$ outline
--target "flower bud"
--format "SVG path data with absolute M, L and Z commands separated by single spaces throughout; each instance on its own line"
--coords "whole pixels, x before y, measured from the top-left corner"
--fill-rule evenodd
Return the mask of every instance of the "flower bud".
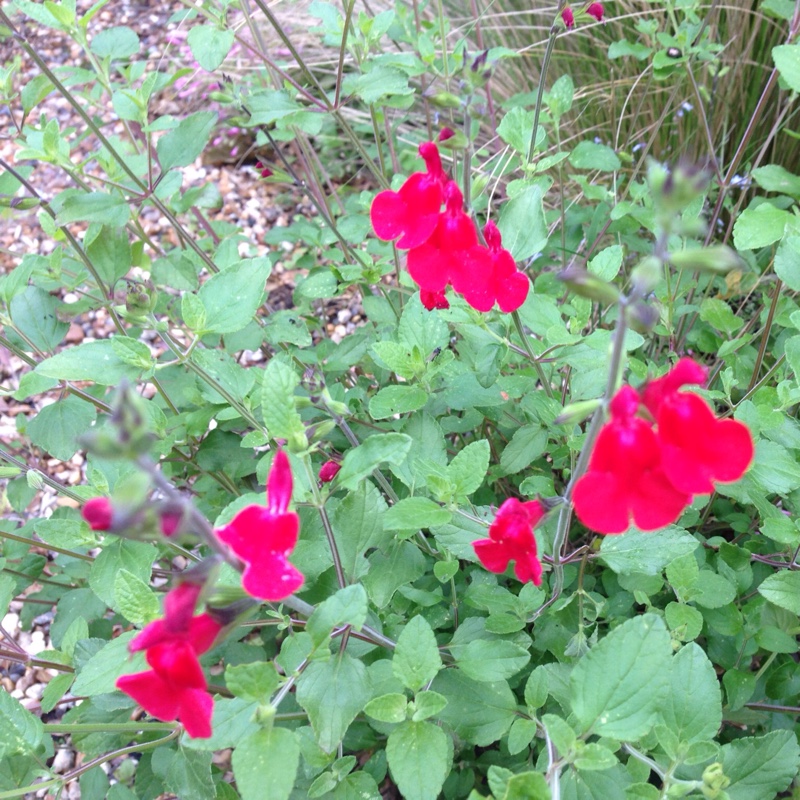
M 567 285 L 574 293 L 603 304 L 613 304 L 619 300 L 619 291 L 614 285 L 604 281 L 586 270 L 576 267 L 570 267 L 559 273 L 556 277 Z
M 444 142 L 456 135 L 455 131 L 448 127 L 443 127 L 438 136 L 438 142 Z
M 319 473 L 319 480 L 323 483 L 328 483 L 334 480 L 341 468 L 341 465 L 337 462 L 332 460 L 328 460 L 321 466 Z
M 632 270 L 631 277 L 632 283 L 636 291 L 639 296 L 646 296 L 652 291 L 662 278 L 663 274 L 663 269 L 661 261 L 655 256 L 648 256 L 638 263 Z
M 571 8 L 568 6 L 562 10 L 561 15 L 562 20 L 565 26 L 568 30 L 574 28 L 575 25 L 574 14 Z
M 602 403 L 602 399 L 594 399 L 590 400 L 580 401 L 565 406 L 562 412 L 554 419 L 554 424 L 561 425 L 575 425 L 579 424 L 591 415 Z
M 603 21 L 604 12 L 604 8 L 601 2 L 593 2 L 586 8 L 586 14 L 593 17 L 599 22 Z
M 435 106 L 445 109 L 458 109 L 462 107 L 462 100 L 457 96 L 448 92 L 437 92 L 430 95 L 425 95 L 430 102 Z
M 84 520 L 88 522 L 92 531 L 107 531 L 111 529 L 113 518 L 113 507 L 109 499 L 105 497 L 95 497 L 86 502 L 81 511 Z
M 731 270 L 743 268 L 743 261 L 733 249 L 725 245 L 686 250 L 670 254 L 669 259 L 676 268 L 717 273 L 725 273 Z

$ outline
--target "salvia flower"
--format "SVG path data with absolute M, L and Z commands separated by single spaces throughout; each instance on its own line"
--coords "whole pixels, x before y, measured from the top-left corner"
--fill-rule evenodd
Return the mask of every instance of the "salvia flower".
M 572 498 L 577 516 L 587 527 L 602 533 L 621 533 L 629 527 L 631 520 L 642 530 L 654 530 L 676 521 L 694 495 L 712 493 L 717 482 L 733 482 L 743 476 L 753 459 L 754 449 L 751 434 L 745 425 L 735 420 L 717 418 L 708 403 L 695 393 L 680 390 L 687 385 L 703 385 L 707 379 L 706 368 L 684 357 L 663 377 L 648 382 L 640 393 L 628 386 L 623 387 L 611 402 L 611 420 L 600 431 L 586 474 L 577 481 Z
M 106 531 L 110 530 L 113 520 L 113 507 L 109 499 L 105 497 L 95 497 L 87 501 L 82 508 L 81 513 L 85 521 L 89 523 L 91 530 L 96 531 Z
M 438 149 L 435 143 L 427 142 L 420 145 L 419 152 L 426 165 L 426 172 L 412 173 L 397 192 L 390 190 L 381 191 L 374 199 L 370 209 L 370 217 L 373 229 L 380 240 L 388 241 L 399 238 L 396 244 L 399 249 L 410 249 L 423 244 L 431 235 L 436 228 L 443 199 L 443 189 L 446 179 Z
M 601 2 L 592 2 L 586 9 L 586 14 L 587 14 L 597 20 L 597 22 L 602 22 L 604 14 L 604 8 Z
M 209 738 L 212 732 L 213 697 L 207 692 L 206 680 L 197 657 L 211 648 L 222 627 L 220 623 L 207 613 L 194 616 L 195 606 L 203 585 L 186 581 L 170 591 L 165 598 L 165 617 L 148 624 L 129 644 L 129 651 L 134 652 L 145 650 L 150 670 L 120 677 L 115 686 L 130 696 L 151 715 L 164 721 L 180 720 L 189 735 L 195 738 Z
M 562 10 L 561 15 L 562 20 L 564 24 L 567 29 L 572 29 L 575 25 L 574 14 L 571 8 L 568 6 Z
M 341 469 L 341 465 L 337 462 L 332 460 L 327 460 L 321 467 L 319 473 L 319 482 L 326 483 L 333 481 L 336 476 Z
M 670 483 L 663 469 L 661 448 L 652 425 L 636 415 L 640 404 L 639 394 L 631 386 L 623 386 L 611 401 L 611 419 L 600 431 L 590 461 L 588 471 L 576 483 L 572 499 L 578 519 L 590 529 L 609 534 L 621 533 L 628 529 L 632 520 L 640 530 L 654 530 L 675 522 L 691 500 L 689 493 L 678 490 Z
M 538 500 L 523 502 L 515 498 L 509 498 L 500 507 L 494 520 L 489 528 L 489 538 L 478 540 L 472 543 L 477 556 L 483 566 L 488 570 L 495 573 L 505 572 L 511 560 L 515 562 L 514 571 L 517 578 L 522 582 L 532 581 L 537 587 L 542 583 L 542 567 L 537 554 L 537 547 L 533 529 L 545 515 L 548 509 Z
M 423 306 L 429 311 L 436 309 L 443 310 L 449 309 L 450 305 L 444 290 L 436 291 L 432 291 L 420 289 L 420 300 Z
M 288 510 L 292 492 L 292 477 L 288 457 L 280 449 L 276 454 L 268 479 L 267 494 L 267 506 L 249 505 L 242 510 L 225 526 L 216 532 L 219 539 L 230 547 L 245 565 L 242 581 L 243 588 L 252 596 L 270 602 L 276 602 L 284 599 L 299 589 L 303 583 L 303 576 L 287 559 L 296 544 L 299 531 L 299 518 L 297 514 Z

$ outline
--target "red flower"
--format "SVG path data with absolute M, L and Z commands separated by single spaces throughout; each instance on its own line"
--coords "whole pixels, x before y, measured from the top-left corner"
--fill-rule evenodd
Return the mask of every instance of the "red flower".
M 686 385 L 705 385 L 708 377 L 706 368 L 689 358 L 681 358 L 664 376 L 647 382 L 642 393 L 642 401 L 654 419 L 657 418 L 660 405 L 664 398 L 670 396 Z
M 470 272 L 473 282 L 463 287 L 464 298 L 476 310 L 484 312 L 490 311 L 496 302 L 504 313 L 515 312 L 524 302 L 529 292 L 529 282 L 527 276 L 518 269 L 509 251 L 502 247 L 502 236 L 496 224 L 490 220 L 484 228 L 484 237 L 488 246 L 488 281 L 474 280 L 476 271 L 486 267 L 486 261 L 470 264 Z
M 252 504 L 239 512 L 228 525 L 216 532 L 218 538 L 229 546 L 245 564 L 243 576 L 243 588 L 253 597 L 272 602 L 284 599 L 299 589 L 303 582 L 303 575 L 286 559 L 298 540 L 299 520 L 297 513 L 287 511 L 292 491 L 292 477 L 288 459 L 284 452 L 279 450 L 276 454 L 268 479 L 267 496 L 267 508 Z
M 654 530 L 675 522 L 691 500 L 691 493 L 675 487 L 667 478 L 662 461 L 662 449 L 658 438 L 650 423 L 636 416 L 640 402 L 639 394 L 632 387 L 623 386 L 611 401 L 611 420 L 602 428 L 594 448 L 587 473 L 577 481 L 572 498 L 577 516 L 588 528 L 606 534 L 622 533 L 629 528 L 631 517 L 640 530 Z
M 397 243 L 397 248 L 408 249 L 422 245 L 431 235 L 436 227 L 443 198 L 443 189 L 446 179 L 436 144 L 431 141 L 420 145 L 419 152 L 426 164 L 427 171 L 414 173 L 408 178 L 397 192 L 386 190 L 379 193 L 373 200 L 370 211 L 372 226 L 378 238 L 387 241 L 401 237 Z
M 561 15 L 563 21 L 566 28 L 569 29 L 573 28 L 575 24 L 573 10 L 568 6 L 562 10 Z
M 752 462 L 754 454 L 753 440 L 748 429 L 742 422 L 731 419 L 719 420 L 706 402 L 694 393 L 676 392 L 663 399 L 658 412 L 658 435 L 663 456 L 664 470 L 669 480 L 678 490 L 691 493 L 704 494 L 714 491 L 714 482 L 732 482 L 741 478 Z
M 537 547 L 533 529 L 546 514 L 546 510 L 539 500 L 522 502 L 514 498 L 509 498 L 502 505 L 489 529 L 489 538 L 475 541 L 472 543 L 479 560 L 486 569 L 495 573 L 501 573 L 506 570 L 511 560 L 515 561 L 514 574 L 522 582 L 532 581 L 537 586 L 541 585 L 542 568 L 537 556 Z
M 448 309 L 450 305 L 445 295 L 445 291 L 443 290 L 436 292 L 420 289 L 420 301 L 425 308 L 430 311 L 434 309 Z
M 189 735 L 195 738 L 211 737 L 211 718 L 213 711 L 213 698 L 206 692 L 206 681 L 197 657 L 210 648 L 223 626 L 206 613 L 194 617 L 194 609 L 203 585 L 185 582 L 168 592 L 165 601 L 165 617 L 148 624 L 128 645 L 131 652 L 146 650 L 146 658 L 151 670 L 120 677 L 116 683 L 117 688 L 129 695 L 151 715 L 163 720 L 180 720 Z
M 147 648 L 146 658 L 151 670 L 120 677 L 116 683 L 117 688 L 129 695 L 151 715 L 165 721 L 180 720 L 188 734 L 194 738 L 209 738 L 212 734 L 211 719 L 213 711 L 213 698 L 206 690 L 206 682 L 193 645 L 188 641 L 164 641 L 166 642 Z
M 593 2 L 586 8 L 586 13 L 594 18 L 599 22 L 603 21 L 604 12 L 604 8 L 601 2 Z
M 104 497 L 96 497 L 87 501 L 83 507 L 81 513 L 85 521 L 89 523 L 91 530 L 96 531 L 107 531 L 111 529 L 113 518 L 113 507 L 109 499 Z
M 407 264 L 410 275 L 422 289 L 434 293 L 442 292 L 451 281 L 456 291 L 463 292 L 464 288 L 476 284 L 486 285 L 488 281 L 489 265 L 488 251 L 478 245 L 477 233 L 472 219 L 463 210 L 463 197 L 457 184 L 451 180 L 445 188 L 445 211 L 439 215 L 437 226 L 427 241 L 409 251 Z
M 183 521 L 183 511 L 179 508 L 166 508 L 159 511 L 159 523 L 162 534 L 168 538 L 176 534 L 181 528 Z
M 332 482 L 342 467 L 338 462 L 332 460 L 328 460 L 321 466 L 319 473 L 319 478 L 320 482 L 325 483 Z
M 455 136 L 455 131 L 448 127 L 443 127 L 438 136 L 438 141 L 442 142 L 446 141 Z

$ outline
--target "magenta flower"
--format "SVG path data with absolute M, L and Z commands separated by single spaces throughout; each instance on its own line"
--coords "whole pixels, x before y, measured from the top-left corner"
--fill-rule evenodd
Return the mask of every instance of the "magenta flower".
M 495 573 L 503 573 L 507 568 L 511 560 L 515 561 L 514 573 L 521 582 L 531 581 L 538 586 L 542 583 L 542 568 L 537 553 L 537 547 L 533 529 L 545 515 L 547 510 L 539 500 L 522 502 L 514 498 L 508 498 L 501 506 L 489 529 L 489 538 L 478 540 L 472 543 L 477 556 L 483 566 L 488 570 Z
M 420 300 L 423 306 L 429 311 L 436 309 L 446 310 L 450 308 L 450 304 L 446 297 L 444 290 L 436 291 L 429 291 L 421 288 L 420 293 Z
M 287 559 L 296 544 L 299 531 L 299 518 L 297 514 L 288 510 L 292 492 L 292 477 L 289 462 L 285 453 L 279 450 L 276 454 L 268 479 L 267 494 L 267 506 L 249 505 L 241 511 L 224 527 L 216 532 L 219 539 L 230 547 L 245 565 L 242 582 L 244 588 L 251 596 L 271 602 L 280 601 L 298 590 L 303 584 L 303 576 Z
M 107 531 L 111 528 L 113 519 L 113 507 L 109 499 L 105 497 L 95 497 L 87 501 L 82 508 L 81 513 L 85 521 L 89 523 L 91 530 L 96 531 Z
M 603 21 L 604 12 L 604 8 L 601 2 L 593 2 L 586 8 L 586 13 L 594 18 L 599 22 Z
M 562 10 L 561 15 L 564 24 L 567 29 L 572 29 L 575 25 L 574 14 L 571 8 L 568 6 Z
M 333 481 L 336 476 L 341 469 L 341 465 L 337 462 L 332 460 L 327 460 L 321 467 L 319 473 L 319 482 L 326 483 Z

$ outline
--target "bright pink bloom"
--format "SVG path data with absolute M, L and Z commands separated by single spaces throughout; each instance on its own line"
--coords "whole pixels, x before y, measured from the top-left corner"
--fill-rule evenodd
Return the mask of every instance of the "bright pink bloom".
M 204 586 L 185 581 L 168 592 L 165 599 L 165 617 L 148 624 L 129 644 L 129 651 L 134 652 L 144 650 L 168 642 L 189 641 L 197 654 L 202 654 L 210 648 L 223 626 L 207 613 L 194 616 L 195 605 Z
M 116 683 L 117 688 L 129 695 L 151 715 L 165 721 L 180 720 L 188 734 L 194 738 L 209 738 L 212 734 L 211 719 L 213 712 L 213 698 L 206 690 L 207 685 L 194 648 L 189 641 L 164 641 L 166 642 L 147 648 L 146 658 L 151 670 L 120 677 Z
M 501 506 L 489 529 L 489 538 L 472 542 L 478 559 L 487 570 L 499 574 L 506 570 L 511 560 L 515 561 L 514 573 L 521 582 L 531 581 L 538 586 L 542 583 L 542 568 L 537 555 L 537 547 L 533 529 L 546 514 L 546 509 L 539 500 L 522 502 L 514 498 L 509 498 Z
M 181 527 L 183 520 L 183 514 L 181 510 L 170 510 L 161 511 L 159 514 L 159 521 L 161 532 L 164 536 L 168 538 L 176 534 Z
M 561 15 L 563 21 L 566 28 L 569 29 L 573 28 L 575 24 L 573 10 L 568 6 L 562 10 Z
M 604 12 L 604 8 L 601 2 L 593 2 L 586 8 L 586 13 L 594 18 L 599 22 L 603 21 Z
M 529 291 L 529 280 L 523 272 L 519 271 L 509 251 L 502 247 L 502 236 L 496 224 L 490 220 L 484 228 L 484 237 L 488 247 L 489 265 L 488 282 L 474 281 L 463 288 L 464 296 L 468 303 L 478 311 L 486 312 L 491 310 L 496 301 L 502 312 L 509 313 L 515 311 L 524 303 Z M 487 263 L 471 263 L 470 268 L 472 275 Z
M 410 249 L 423 244 L 431 235 L 436 227 L 443 198 L 443 188 L 447 179 L 443 169 L 437 146 L 431 141 L 420 145 L 419 152 L 426 164 L 427 172 L 412 173 L 397 192 L 386 190 L 379 193 L 373 200 L 370 211 L 372 226 L 378 238 L 387 241 L 401 237 L 397 243 L 399 249 Z
M 113 507 L 109 499 L 104 497 L 96 497 L 87 501 L 83 507 L 81 513 L 84 519 L 89 523 L 91 530 L 96 531 L 107 531 L 111 528 L 113 519 Z
M 436 309 L 449 309 L 450 305 L 443 290 L 436 292 L 420 289 L 420 301 L 425 308 L 430 311 Z
M 705 385 L 708 378 L 707 369 L 690 358 L 684 357 L 679 360 L 665 375 L 657 379 L 651 380 L 646 383 L 642 392 L 642 401 L 652 416 L 654 420 L 657 418 L 660 405 L 664 398 L 673 394 L 686 385 Z
M 654 530 L 675 522 L 691 500 L 691 493 L 674 487 L 665 474 L 660 443 L 651 424 L 636 416 L 640 403 L 639 394 L 631 386 L 623 386 L 611 401 L 611 419 L 601 430 L 594 448 L 587 473 L 578 480 L 572 498 L 577 516 L 590 529 L 607 534 L 621 533 L 628 529 L 632 519 L 640 530 Z
M 244 562 L 243 587 L 251 596 L 267 601 L 274 602 L 284 599 L 299 589 L 303 582 L 303 575 L 289 562 L 287 557 L 295 546 L 299 531 L 299 518 L 297 513 L 287 511 L 292 491 L 292 477 L 289 462 L 285 453 L 279 450 L 276 454 L 268 479 L 267 494 L 267 507 L 252 505 L 246 507 L 236 515 L 230 523 L 216 532 L 219 539 L 230 547 L 233 552 Z
M 319 478 L 320 482 L 325 483 L 331 482 L 336 476 L 341 469 L 341 465 L 337 462 L 332 460 L 327 460 L 321 467 L 319 473 Z
M 441 129 L 437 139 L 441 142 L 447 141 L 448 139 L 453 138 L 456 134 L 450 127 L 445 127 Z
M 271 169 L 267 168 L 263 168 L 260 173 L 262 178 L 267 178 L 272 176 L 273 175 L 273 171 Z
M 718 420 L 709 406 L 699 395 L 687 392 L 675 392 L 662 400 L 658 414 L 658 435 L 666 475 L 676 489 L 690 493 L 705 494 L 714 491 L 714 482 L 731 482 L 740 479 L 751 464 L 754 454 L 753 440 L 748 429 L 742 422 L 731 419 Z
M 409 251 L 407 263 L 410 275 L 422 289 L 431 292 L 442 292 L 451 281 L 455 290 L 461 292 L 473 283 L 481 283 L 485 285 L 488 281 L 488 252 L 479 246 L 475 226 L 471 218 L 463 210 L 463 197 L 457 184 L 451 180 L 445 188 L 445 211 L 439 215 L 437 226 L 427 241 Z M 483 258 L 484 264 L 483 269 L 476 269 L 475 265 Z

